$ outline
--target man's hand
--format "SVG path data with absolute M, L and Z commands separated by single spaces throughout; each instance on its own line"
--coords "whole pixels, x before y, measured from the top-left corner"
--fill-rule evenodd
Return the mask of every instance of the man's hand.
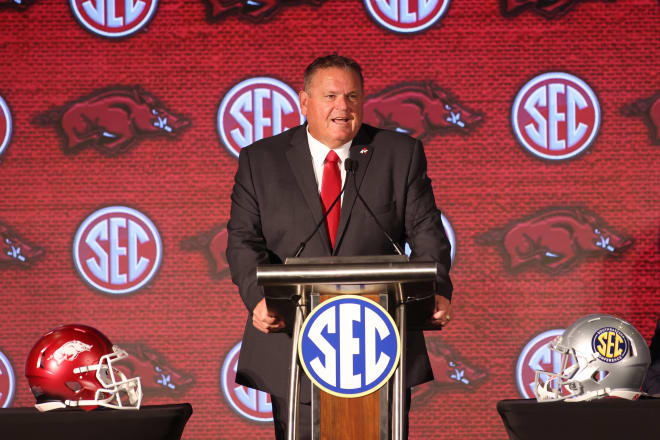
M 446 326 L 453 317 L 452 304 L 445 296 L 435 294 L 435 309 L 434 313 L 431 318 L 430 323 L 435 326 Z
M 264 297 L 256 306 L 253 311 L 253 318 L 252 322 L 254 327 L 258 330 L 264 333 L 270 333 L 278 331 L 285 327 L 285 323 L 276 313 L 268 311 Z

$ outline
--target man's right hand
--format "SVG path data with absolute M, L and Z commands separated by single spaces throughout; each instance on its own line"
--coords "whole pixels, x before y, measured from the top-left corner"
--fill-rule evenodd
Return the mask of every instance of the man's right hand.
M 272 333 L 281 330 L 285 327 L 284 321 L 274 312 L 269 312 L 266 305 L 265 298 L 256 305 L 253 311 L 253 318 L 252 322 L 254 327 L 258 330 L 264 333 Z

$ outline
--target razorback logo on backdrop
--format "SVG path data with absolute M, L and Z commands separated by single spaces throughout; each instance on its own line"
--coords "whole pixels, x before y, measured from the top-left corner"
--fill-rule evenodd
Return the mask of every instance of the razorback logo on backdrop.
M 306 4 L 315 6 L 319 6 L 327 0 L 205 0 L 207 7 L 207 16 L 209 21 L 217 21 L 231 15 L 235 15 L 253 22 L 261 22 L 266 21 L 274 16 L 279 11 L 282 6 L 292 6 L 302 4 Z
M 43 254 L 43 249 L 29 244 L 23 240 L 5 225 L 0 222 L 0 269 L 12 263 L 17 263 L 22 266 L 28 266 L 37 258 Z
M 118 38 L 130 35 L 141 29 L 149 22 L 156 10 L 158 0 L 70 0 L 70 7 L 75 17 L 82 26 L 93 33 L 105 37 Z
M 0 0 L 0 8 L 10 8 L 18 10 L 25 10 L 29 6 L 33 4 L 37 0 Z
M 439 134 L 454 132 L 469 133 L 482 119 L 481 115 L 469 110 L 441 88 L 431 81 L 419 83 L 401 83 L 386 89 L 366 98 L 364 106 L 364 122 L 376 126 L 403 132 L 423 140 Z
M 221 388 L 227 402 L 232 409 L 238 414 L 246 419 L 258 422 L 272 422 L 273 418 L 272 413 L 272 404 L 268 393 L 243 386 L 235 383 L 238 360 L 242 343 L 240 341 L 229 351 L 224 360 L 221 371 Z
M 91 286 L 103 292 L 113 294 L 123 294 L 133 292 L 145 286 L 154 276 L 158 270 L 162 256 L 162 248 L 161 239 L 157 229 L 149 218 L 137 210 L 122 206 L 112 206 L 97 210 L 85 219 L 77 230 L 73 245 L 74 263 L 83 280 Z
M 65 153 L 74 153 L 89 145 L 108 155 L 115 155 L 126 151 L 143 138 L 159 135 L 174 137 L 182 130 L 189 126 L 190 121 L 167 110 L 158 99 L 138 86 L 115 86 L 109 88 L 99 89 L 91 94 L 40 114 L 33 119 L 33 123 L 40 125 L 55 125 L 63 140 L 63 149 Z
M 412 33 L 419 32 L 432 26 L 439 21 L 446 11 L 451 0 L 363 0 L 368 13 L 379 25 L 391 31 L 398 33 Z
M 493 245 L 498 247 L 504 259 L 506 268 L 510 272 L 517 273 L 526 269 L 537 268 L 554 274 L 568 271 L 585 258 L 608 255 L 619 256 L 633 244 L 632 239 L 620 235 L 609 229 L 599 217 L 584 208 L 578 207 L 552 207 L 520 220 L 516 220 L 504 228 L 494 229 L 475 238 L 478 245 Z
M 426 342 L 430 361 L 434 377 L 434 381 L 413 387 L 412 400 L 415 405 L 424 405 L 435 395 L 442 390 L 448 387 L 455 387 L 470 392 L 474 391 L 476 385 L 484 380 L 487 376 L 486 371 L 482 368 L 471 364 L 464 359 L 459 353 L 448 344 L 438 337 L 427 337 Z
M 147 395 L 180 395 L 186 392 L 192 385 L 194 381 L 193 377 L 189 374 L 179 370 L 175 370 L 169 363 L 165 357 L 150 347 L 141 343 L 123 343 L 119 345 L 128 352 L 129 356 L 116 366 L 128 377 L 140 377 L 141 384 Z
M 636 101 L 622 107 L 621 111 L 625 116 L 634 117 L 641 117 L 648 127 L 650 140 L 653 144 L 660 145 L 660 91 L 659 91 L 649 98 L 642 98 Z
M 5 408 L 9 407 L 13 399 L 16 385 L 15 378 L 12 366 L 5 354 L 0 350 L 0 408 Z
M 11 138 L 12 128 L 12 120 L 10 111 L 8 106 L 4 99 L 0 95 L 0 157 L 7 147 Z
M 278 134 L 288 129 L 302 124 L 304 120 L 300 107 L 298 96 L 291 87 L 279 80 L 268 77 L 256 77 L 242 81 L 234 86 L 223 98 L 217 113 L 217 129 L 222 143 L 232 154 L 238 157 L 240 149 L 249 145 L 258 140 Z
M 552 72 L 539 75 L 525 84 L 518 93 L 513 104 L 511 120 L 514 133 L 521 144 L 527 151 L 538 157 L 549 160 L 561 160 L 571 158 L 585 151 L 595 139 L 600 125 L 600 105 L 593 91 L 584 81 L 570 74 L 559 72 Z
M 500 0 L 501 10 L 504 16 L 515 16 L 526 10 L 532 10 L 548 18 L 556 18 L 562 16 L 577 4 L 588 0 Z M 606 2 L 613 2 L 616 0 L 599 0 Z
M 533 337 L 523 348 L 516 364 L 515 376 L 519 392 L 522 397 L 527 399 L 534 398 L 535 374 L 536 370 L 561 373 L 561 354 L 550 349 L 550 343 L 557 337 L 564 333 L 564 329 L 552 329 L 539 334 Z M 549 379 L 543 374 L 540 380 L 544 383 Z
M 186 237 L 181 241 L 181 249 L 188 251 L 202 251 L 208 261 L 210 273 L 213 278 L 222 278 L 229 274 L 229 266 L 226 257 L 227 242 L 228 236 L 226 224 L 222 225 L 205 232 L 202 232 L 194 236 Z

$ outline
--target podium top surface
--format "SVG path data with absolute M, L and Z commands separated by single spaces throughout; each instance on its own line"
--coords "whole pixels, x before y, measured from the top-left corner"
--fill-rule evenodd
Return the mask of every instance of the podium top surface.
M 284 286 L 307 284 L 356 284 L 434 281 L 437 274 L 437 263 L 410 263 L 406 256 L 360 256 L 356 257 L 331 257 L 287 259 L 286 265 L 257 265 L 257 281 L 259 285 Z

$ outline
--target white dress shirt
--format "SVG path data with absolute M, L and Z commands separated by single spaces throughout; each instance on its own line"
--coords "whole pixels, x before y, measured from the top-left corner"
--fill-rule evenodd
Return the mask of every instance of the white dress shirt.
M 318 188 L 319 194 L 321 193 L 323 172 L 326 157 L 331 149 L 313 137 L 309 132 L 308 126 L 306 132 L 307 130 L 308 143 L 313 163 L 314 172 Z M 342 189 L 345 181 L 346 173 L 344 167 L 344 161 L 348 158 L 350 148 L 352 141 L 350 141 L 334 149 L 333 149 L 340 159 L 338 165 L 340 170 L 342 185 Z M 343 193 L 342 195 L 342 202 L 343 200 Z

